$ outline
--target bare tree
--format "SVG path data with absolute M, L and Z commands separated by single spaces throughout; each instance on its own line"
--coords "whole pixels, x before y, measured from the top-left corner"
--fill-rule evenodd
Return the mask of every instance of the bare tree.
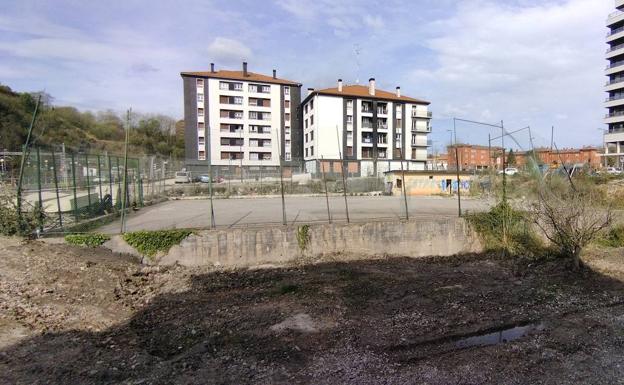
M 544 185 L 538 188 L 536 200 L 529 206 L 535 223 L 543 232 L 547 239 L 558 248 L 561 254 L 572 259 L 574 267 L 578 269 L 581 265 L 580 255 L 583 248 L 589 244 L 602 231 L 611 225 L 613 217 L 613 212 L 610 206 L 605 207 L 597 190 L 592 186 L 576 187 L 571 183 L 564 186 L 560 184 L 554 188 Z

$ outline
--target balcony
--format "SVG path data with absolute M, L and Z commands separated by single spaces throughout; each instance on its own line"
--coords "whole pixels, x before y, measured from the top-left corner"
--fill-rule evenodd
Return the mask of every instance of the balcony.
M 605 85 L 605 91 L 612 91 L 617 89 L 624 88 L 624 78 L 620 78 L 612 80 L 608 80 Z
M 413 110 L 412 113 L 412 118 L 418 118 L 431 119 L 432 117 L 432 112 L 428 111 Z
M 607 65 L 606 68 L 605 75 L 609 75 L 623 71 L 624 71 L 624 61 L 616 61 L 618 62 L 614 62 Z
M 616 111 L 605 115 L 605 118 L 604 123 L 607 124 L 613 123 L 624 122 L 624 111 Z
M 616 40 L 623 36 L 624 36 L 624 25 L 623 27 L 619 27 L 615 29 L 609 31 L 606 36 L 607 36 L 607 43 L 611 41 Z
M 624 44 L 619 44 L 614 46 L 607 49 L 606 54 L 606 59 L 608 59 L 624 54 Z
M 623 105 L 624 103 L 624 95 L 620 95 L 618 96 L 610 97 L 605 100 L 605 107 L 608 108 Z
M 619 10 L 610 14 L 607 19 L 606 23 L 607 27 L 615 24 L 620 22 L 624 20 L 624 12 L 623 12 Z
M 607 143 L 624 142 L 624 129 L 615 129 L 617 130 L 613 130 L 610 132 L 606 132 L 604 135 L 604 142 Z
M 380 115 L 387 115 L 388 111 L 387 112 L 387 108 L 379 108 L 378 106 L 377 110 L 377 114 Z

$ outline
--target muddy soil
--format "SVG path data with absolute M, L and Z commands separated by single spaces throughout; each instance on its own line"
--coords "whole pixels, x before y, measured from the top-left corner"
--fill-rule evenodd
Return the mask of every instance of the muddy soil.
M 425 259 L 392 258 L 237 271 L 217 271 L 146 267 L 103 251 L 4 239 L 0 242 L 0 384 L 446 384 L 624 384 L 624 283 L 606 274 L 608 266 L 624 261 L 621 250 L 597 271 L 571 272 L 555 262 L 532 263 L 497 259 L 489 256 Z

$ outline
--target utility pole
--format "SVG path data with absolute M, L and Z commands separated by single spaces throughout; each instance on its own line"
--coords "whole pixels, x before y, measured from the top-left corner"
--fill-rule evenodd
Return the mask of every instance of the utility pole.
M 37 100 L 31 121 L 28 131 L 26 140 L 22 150 L 22 156 L 17 187 L 17 211 L 19 222 L 20 231 L 22 228 L 22 200 L 21 196 L 22 192 L 22 187 L 24 171 L 26 160 L 29 156 L 29 146 L 32 134 L 32 132 L 36 119 L 41 99 L 41 95 L 39 95 Z
M 350 223 L 348 203 L 347 200 L 347 188 L 345 176 L 345 172 L 344 161 L 341 148 L 341 143 L 339 134 L 338 125 L 336 125 L 337 140 L 339 156 L 341 164 L 342 175 L 343 187 L 343 197 L 344 197 L 346 217 L 347 223 Z
M 121 213 L 121 227 L 120 232 L 123 234 L 125 231 L 125 225 L 126 215 L 125 211 L 127 206 L 127 178 L 128 148 L 129 137 L 130 123 L 130 117 L 131 109 L 128 109 L 126 116 L 126 127 L 124 151 L 124 164 L 123 187 L 123 196 L 122 200 Z
M 453 118 L 453 132 L 455 145 L 456 171 L 457 182 L 458 210 L 458 215 L 460 218 L 462 214 L 461 205 L 461 191 L 460 174 L 459 167 L 460 167 L 458 151 L 458 146 L 456 132 L 456 118 Z

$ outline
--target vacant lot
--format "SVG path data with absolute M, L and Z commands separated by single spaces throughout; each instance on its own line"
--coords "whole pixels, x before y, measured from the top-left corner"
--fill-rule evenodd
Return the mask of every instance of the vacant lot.
M 210 227 L 210 203 L 208 199 L 171 201 L 143 209 L 129 217 L 127 224 L 127 231 L 179 228 Z M 223 227 L 273 223 L 282 223 L 281 198 L 269 198 L 224 199 L 214 199 L 216 225 Z M 368 219 L 395 219 L 405 216 L 405 204 L 403 198 L 387 196 L 361 196 L 348 198 L 349 212 L 351 221 L 362 221 Z M 325 196 L 313 197 L 288 196 L 285 200 L 288 223 L 309 223 L 319 221 L 327 221 L 328 216 Z M 457 216 L 457 200 L 452 198 L 432 197 L 408 197 L 408 209 L 411 217 L 422 216 Z M 340 196 L 332 196 L 329 203 L 332 218 L 337 221 L 344 221 L 346 217 L 344 198 Z M 486 200 L 465 199 L 462 203 L 463 210 L 483 210 L 490 206 Z M 119 232 L 119 221 L 97 230 L 112 233 Z
M 0 383 L 15 384 L 304 384 L 617 384 L 624 378 L 624 287 L 619 280 L 591 271 L 572 273 L 553 263 L 530 263 L 477 256 L 419 260 L 402 258 L 341 262 L 325 261 L 306 266 L 229 272 L 142 267 L 131 260 L 121 260 L 103 251 L 2 239 L 0 274 Z M 601 269 L 621 268 L 622 255 L 611 255 Z

